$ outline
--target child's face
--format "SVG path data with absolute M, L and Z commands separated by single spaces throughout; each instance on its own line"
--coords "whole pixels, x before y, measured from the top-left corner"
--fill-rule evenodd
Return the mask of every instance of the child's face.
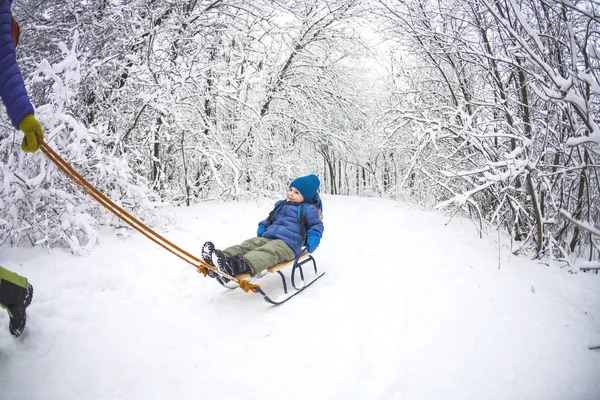
M 286 195 L 286 200 L 292 202 L 300 203 L 304 201 L 304 199 L 302 195 L 296 188 L 292 187 L 290 187 Z

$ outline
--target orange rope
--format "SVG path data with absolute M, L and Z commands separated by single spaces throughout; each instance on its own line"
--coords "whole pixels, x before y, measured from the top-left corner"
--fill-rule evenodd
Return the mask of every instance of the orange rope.
M 242 290 L 247 293 L 248 291 L 252 291 L 254 293 L 258 293 L 258 289 L 261 287 L 259 285 L 250 283 L 250 282 L 245 279 L 243 279 L 239 281 L 239 285 Z
M 197 268 L 199 272 L 206 276 L 209 269 L 228 279 L 240 284 L 239 280 L 222 272 L 209 264 L 187 252 L 166 239 L 129 214 L 129 213 L 113 202 L 86 180 L 71 166 L 63 159 L 43 140 L 38 138 L 40 140 L 43 153 L 64 173 L 92 197 L 105 207 L 115 215 L 152 241 L 159 245 L 186 262 Z

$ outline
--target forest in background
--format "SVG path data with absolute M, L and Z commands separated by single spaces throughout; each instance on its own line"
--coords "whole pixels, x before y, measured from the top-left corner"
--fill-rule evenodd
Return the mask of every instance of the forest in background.
M 577 258 L 593 261 L 600 259 L 600 129 L 598 125 L 600 86 L 600 4 L 595 1 L 541 0 L 448 0 L 310 0 L 306 1 L 178 0 L 14 0 L 13 12 L 22 29 L 17 57 L 48 143 L 103 193 L 147 223 L 157 218 L 156 203 L 187 205 L 208 199 L 236 199 L 282 193 L 292 177 L 313 172 L 322 178 L 322 193 L 393 198 L 469 216 L 481 232 L 497 225 L 515 240 L 513 251 L 571 264 Z M 2 112 L 0 123 L 0 243 L 15 245 L 69 246 L 74 252 L 94 246 L 101 225 L 121 225 L 49 163 L 41 152 L 31 155 L 20 152 L 20 136 Z

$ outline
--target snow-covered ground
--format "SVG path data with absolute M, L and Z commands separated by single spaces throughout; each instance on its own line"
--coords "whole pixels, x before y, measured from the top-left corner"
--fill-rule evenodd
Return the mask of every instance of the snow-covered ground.
M 107 232 L 101 235 L 99 244 L 89 255 L 77 256 L 58 250 L 0 248 L 0 264 L 28 276 L 36 290 L 26 331 L 21 339 L 10 337 L 6 313 L 0 313 L 0 400 L 133 399 L 455 399 L 600 400 L 600 351 L 588 349 L 600 345 L 600 275 L 573 273 L 512 255 L 503 236 L 499 252 L 496 236 L 479 239 L 471 222 L 455 218 L 448 226 L 446 217 L 389 201 L 349 197 L 324 196 L 325 235 L 315 256 L 325 277 L 283 306 L 271 307 L 259 295 L 227 290 L 136 232 L 124 237 Z M 275 199 L 256 203 L 207 204 L 171 210 L 176 222 L 156 229 L 175 243 L 199 256 L 202 242 L 212 240 L 221 248 L 254 235 L 257 222 L 268 214 Z M 279 277 L 267 276 L 257 282 L 267 291 L 278 293 Z

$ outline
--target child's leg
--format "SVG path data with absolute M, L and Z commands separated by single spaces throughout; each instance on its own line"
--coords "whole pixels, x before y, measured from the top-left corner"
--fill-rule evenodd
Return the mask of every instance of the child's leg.
M 269 240 L 265 244 L 250 251 L 244 254 L 244 259 L 252 271 L 253 276 L 254 275 L 268 268 L 283 262 L 293 260 L 296 256 L 290 247 L 281 240 Z
M 246 253 L 266 244 L 270 240 L 260 237 L 253 237 L 253 238 L 246 240 L 239 245 L 230 246 L 222 251 L 227 256 L 231 256 L 240 254 L 241 255 L 245 255 Z

